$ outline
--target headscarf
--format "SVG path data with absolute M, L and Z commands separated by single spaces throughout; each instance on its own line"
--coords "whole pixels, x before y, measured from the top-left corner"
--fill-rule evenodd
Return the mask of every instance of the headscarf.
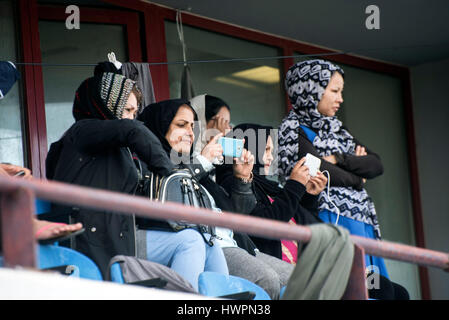
M 321 156 L 328 156 L 335 153 L 354 154 L 356 145 L 352 136 L 342 125 L 341 121 L 335 116 L 329 117 L 322 114 L 316 109 L 333 74 L 338 71 L 344 77 L 344 71 L 338 66 L 323 60 L 317 59 L 296 63 L 287 71 L 285 83 L 290 101 L 292 105 L 292 110 L 282 122 L 279 129 L 279 174 L 284 177 L 289 176 L 298 159 L 300 125 L 305 126 L 317 132 L 312 144 Z M 331 199 L 338 207 L 341 215 L 372 225 L 377 238 L 380 238 L 380 231 L 373 202 L 364 189 L 360 191 L 350 187 L 330 187 L 329 194 Z M 335 212 L 335 208 L 323 191 L 319 198 L 319 209 Z
M 206 111 L 206 94 L 202 94 L 194 97 L 189 100 L 198 117 L 198 124 L 197 128 L 198 136 L 194 148 L 193 155 L 197 155 L 201 153 L 202 150 L 207 143 L 206 138 L 206 119 L 205 115 Z
M 270 203 L 267 196 L 274 197 L 282 190 L 277 183 L 268 179 L 263 174 L 264 165 L 263 161 L 263 155 L 266 148 L 268 137 L 271 136 L 274 144 L 276 142 L 276 138 L 274 136 L 274 131 L 272 127 L 249 123 L 243 123 L 235 127 L 232 131 L 227 134 L 227 137 L 239 139 L 245 138 L 244 148 L 250 151 L 254 155 L 253 178 L 253 183 L 258 200 L 268 204 Z M 229 159 L 226 159 L 225 164 L 216 168 L 217 176 L 217 182 L 221 185 L 225 180 L 229 183 L 232 181 L 228 178 L 233 175 L 233 169 Z M 225 189 L 229 190 L 231 189 L 231 185 L 224 185 Z
M 73 107 L 73 115 L 76 121 L 87 119 L 95 119 L 108 120 L 121 119 L 125 107 L 132 90 L 136 82 L 118 74 L 108 72 L 99 74 L 91 78 L 84 80 L 76 91 Z
M 138 117 L 137 119 L 143 122 L 157 137 L 160 141 L 164 149 L 170 157 L 171 154 L 179 154 L 174 151 L 165 137 L 169 129 L 171 123 L 179 109 L 182 105 L 186 105 L 191 108 L 191 109 L 194 114 L 194 121 L 197 121 L 198 117 L 195 111 L 188 100 L 180 99 L 171 99 L 148 105 Z M 197 138 L 197 129 L 194 130 L 195 136 L 195 141 Z

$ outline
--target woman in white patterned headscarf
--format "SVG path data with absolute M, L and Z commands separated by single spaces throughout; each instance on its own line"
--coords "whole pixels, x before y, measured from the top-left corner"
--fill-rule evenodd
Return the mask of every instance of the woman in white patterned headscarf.
M 350 134 L 336 115 L 343 101 L 342 94 L 344 83 L 344 73 L 341 68 L 327 61 L 321 60 L 310 60 L 294 64 L 287 73 L 285 82 L 289 98 L 293 108 L 280 125 L 279 134 L 279 172 L 282 177 L 288 177 L 295 163 L 309 152 L 322 159 L 320 171 L 329 171 L 330 177 L 329 199 L 326 190 L 319 195 L 319 217 L 326 222 L 339 224 L 349 229 L 352 234 L 377 239 L 381 238 L 380 230 L 374 205 L 363 186 L 367 179 L 371 179 L 383 173 L 382 163 L 378 155 L 372 152 Z M 366 264 L 384 276 L 389 277 L 383 261 L 379 257 L 366 256 Z

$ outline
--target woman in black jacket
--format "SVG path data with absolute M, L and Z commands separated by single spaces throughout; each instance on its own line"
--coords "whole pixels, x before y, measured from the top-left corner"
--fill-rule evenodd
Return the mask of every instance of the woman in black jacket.
M 245 138 L 245 147 L 252 152 L 255 158 L 255 163 L 253 169 L 253 189 L 257 202 L 240 212 L 244 214 L 287 222 L 293 219 L 294 223 L 303 224 L 321 223 L 316 211 L 317 201 L 317 195 L 324 189 L 327 179 L 320 171 L 316 177 L 306 179 L 304 175 L 298 174 L 298 170 L 304 170 L 304 158 L 298 161 L 284 187 L 280 187 L 278 183 L 266 177 L 270 174 L 270 170 L 275 164 L 273 154 L 275 150 L 273 142 L 273 127 L 247 123 L 236 126 L 228 136 L 236 138 Z M 287 251 L 290 241 L 275 240 L 252 236 L 250 236 L 260 251 L 291 263 L 296 263 L 297 243 L 294 242 L 296 250 Z M 231 172 L 228 164 L 217 168 L 216 178 L 218 183 L 228 191 L 231 186 Z
M 48 179 L 89 187 L 125 193 L 133 195 L 138 193 L 137 187 L 141 173 L 138 168 L 146 166 L 162 175 L 166 175 L 172 170 L 173 166 L 163 149 L 158 139 L 140 122 L 134 120 L 139 108 L 139 91 L 133 81 L 121 75 L 110 73 L 105 73 L 85 80 L 76 91 L 73 109 L 74 123 L 59 140 L 51 145 L 46 161 L 46 170 Z M 108 263 L 113 256 L 120 255 L 135 256 L 136 252 L 133 216 L 101 211 L 82 207 L 52 204 L 53 221 L 66 221 L 68 216 L 73 221 L 82 223 L 86 231 L 75 239 L 74 248 L 91 258 L 99 267 L 104 277 L 107 273 Z M 142 160 L 141 165 L 136 165 L 138 159 Z

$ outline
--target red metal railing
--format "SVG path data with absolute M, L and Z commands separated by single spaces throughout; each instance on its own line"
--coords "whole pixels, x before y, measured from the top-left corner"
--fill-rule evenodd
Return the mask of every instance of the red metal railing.
M 225 212 L 221 214 L 211 214 L 210 210 L 184 206 L 180 204 L 150 201 L 146 198 L 108 191 L 83 187 L 57 182 L 33 179 L 29 180 L 0 176 L 0 202 L 3 250 L 4 261 L 6 266 L 15 266 L 36 267 L 35 241 L 33 235 L 31 224 L 31 217 L 35 214 L 34 201 L 35 197 L 55 202 L 123 213 L 165 220 L 183 220 L 195 223 L 224 227 L 253 235 L 276 239 L 290 239 L 304 242 L 308 242 L 311 237 L 311 230 L 306 226 L 292 225 L 287 223 L 266 219 Z M 354 261 L 350 278 L 344 298 L 349 299 L 367 299 L 367 292 L 365 282 L 365 272 L 364 253 L 421 265 L 439 268 L 449 271 L 449 254 L 386 241 L 378 241 L 356 236 L 350 236 L 356 247 Z

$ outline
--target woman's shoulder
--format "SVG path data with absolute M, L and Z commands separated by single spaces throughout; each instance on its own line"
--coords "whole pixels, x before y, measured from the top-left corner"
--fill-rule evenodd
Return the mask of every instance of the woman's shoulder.
M 310 141 L 313 141 L 316 135 L 318 134 L 315 129 L 309 127 L 304 125 L 300 125 L 299 127 L 298 125 L 298 131 L 299 135 L 306 139 Z

